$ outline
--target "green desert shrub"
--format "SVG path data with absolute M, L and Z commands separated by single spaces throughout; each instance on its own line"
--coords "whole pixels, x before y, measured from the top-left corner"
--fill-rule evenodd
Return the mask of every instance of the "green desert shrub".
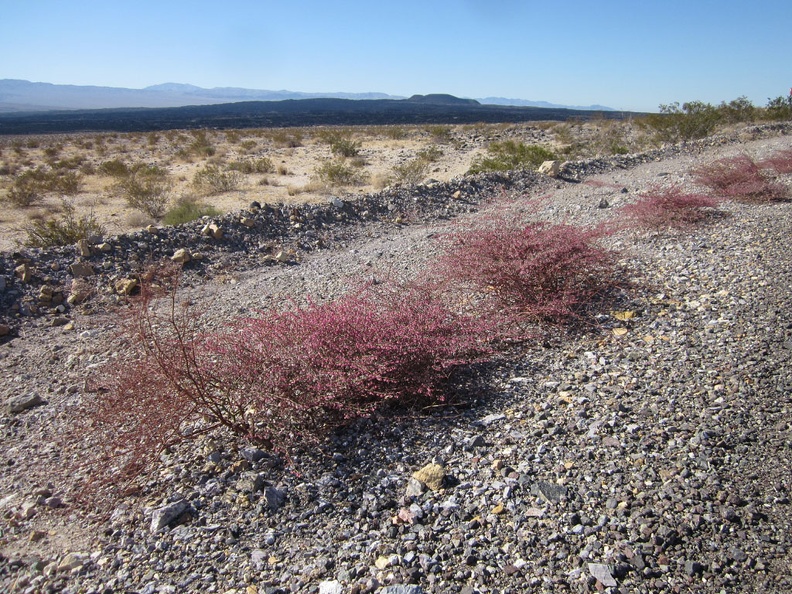
M 776 121 L 792 120 L 792 94 L 786 97 L 780 96 L 773 99 L 768 99 L 768 102 L 763 114 L 765 119 Z
M 452 135 L 452 130 L 450 126 L 442 125 L 431 125 L 426 127 L 426 131 L 431 137 L 434 142 L 443 144 L 450 142 Z
M 545 161 L 555 159 L 556 155 L 550 150 L 538 145 L 527 145 L 511 140 L 493 143 L 488 148 L 488 155 L 480 156 L 474 160 L 468 172 L 470 174 L 492 171 L 501 171 L 535 169 Z
M 98 221 L 92 212 L 79 217 L 76 214 L 74 205 L 64 200 L 62 204 L 60 217 L 33 221 L 24 228 L 26 234 L 25 245 L 29 247 L 36 247 L 43 248 L 68 245 L 73 244 L 82 239 L 98 235 L 104 235 L 105 229 Z
M 205 130 L 194 130 L 192 132 L 193 140 L 187 148 L 188 153 L 198 157 L 205 157 L 214 156 L 216 149 L 209 139 Z
M 416 153 L 416 157 L 430 163 L 437 162 L 443 155 L 443 151 L 438 147 L 434 145 L 431 145 L 423 149 L 422 149 Z
M 684 102 L 680 107 L 678 102 L 659 106 L 660 114 L 651 114 L 640 120 L 639 124 L 651 130 L 659 142 L 678 142 L 703 138 L 712 134 L 722 119 L 722 114 L 718 109 L 710 104 L 699 101 Z
M 14 178 L 12 185 L 7 194 L 6 199 L 12 206 L 25 208 L 34 205 L 40 201 L 44 192 L 42 182 L 37 173 L 37 170 L 28 170 L 21 173 Z
M 275 129 L 266 131 L 262 133 L 262 136 L 267 137 L 276 145 L 281 147 L 294 148 L 303 146 L 304 132 L 300 129 Z
M 321 183 L 331 186 L 344 186 L 359 185 L 363 183 L 364 177 L 360 171 L 354 167 L 340 160 L 327 160 L 315 169 L 315 173 Z
M 237 171 L 243 174 L 253 174 L 257 173 L 262 174 L 272 173 L 276 170 L 274 164 L 270 158 L 266 157 L 261 157 L 263 158 L 248 160 L 239 160 L 231 162 L 227 165 L 228 170 Z
M 130 174 L 130 168 L 122 161 L 116 158 L 116 159 L 105 161 L 99 165 L 98 169 L 101 174 L 113 177 L 124 177 Z
M 423 181 L 428 173 L 429 165 L 428 161 L 420 158 L 416 158 L 402 164 L 395 166 L 393 172 L 393 182 L 403 184 L 417 184 Z
M 341 157 L 355 157 L 359 155 L 361 143 L 348 138 L 342 138 L 331 143 L 331 152 L 335 155 Z
M 331 129 L 327 130 L 321 130 L 317 135 L 318 139 L 329 145 L 332 154 L 338 157 L 349 158 L 358 156 L 362 145 L 361 142 L 353 140 L 351 131 L 347 129 Z
M 179 200 L 178 203 L 165 214 L 162 219 L 162 224 L 174 226 L 196 220 L 204 216 L 217 216 L 221 212 L 212 206 L 204 204 L 188 197 Z
M 757 115 L 757 109 L 747 97 L 742 96 L 727 103 L 723 102 L 719 105 L 718 110 L 723 121 L 727 123 L 742 123 L 754 121 Z
M 223 171 L 219 167 L 212 165 L 206 165 L 204 168 L 196 173 L 193 179 L 192 185 L 198 191 L 206 195 L 212 195 L 236 190 L 239 186 L 241 179 L 238 171 Z
M 82 178 L 79 173 L 69 170 L 53 170 L 42 166 L 37 168 L 24 171 L 15 177 L 6 198 L 8 202 L 17 207 L 25 207 L 33 205 L 41 200 L 44 194 L 51 193 L 58 193 L 69 196 L 76 194 L 81 190 Z
M 162 168 L 140 163 L 130 168 L 127 174 L 119 177 L 115 187 L 116 192 L 124 198 L 129 206 L 141 211 L 154 219 L 159 220 L 165 213 L 171 196 L 172 182 L 168 173 Z

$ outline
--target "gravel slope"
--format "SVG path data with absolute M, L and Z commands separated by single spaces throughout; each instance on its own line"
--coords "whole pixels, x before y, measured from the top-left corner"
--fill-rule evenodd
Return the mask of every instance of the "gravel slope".
M 293 451 L 291 464 L 222 435 L 168 453 L 140 496 L 118 504 L 109 520 L 86 520 L 67 499 L 59 448 L 50 438 L 83 394 L 83 381 L 114 352 L 112 317 L 74 313 L 74 330 L 51 326 L 46 318 L 30 319 L 19 327 L 19 336 L 0 347 L 4 398 L 38 391 L 48 403 L 1 419 L 4 473 L 0 479 L 0 583 L 5 590 L 24 592 L 588 592 L 783 592 L 792 590 L 792 364 L 792 268 L 786 244 L 792 228 L 792 203 L 759 206 L 725 203 L 725 215 L 687 233 L 620 233 L 612 240 L 634 285 L 619 306 L 636 314 L 624 322 L 604 311 L 598 327 L 582 334 L 553 331 L 512 358 L 469 370 L 455 387 L 466 405 L 402 416 L 379 414 L 331 437 L 321 450 Z M 190 296 L 218 326 L 243 313 L 307 295 L 330 298 L 343 292 L 354 279 L 415 274 L 439 252 L 434 237 L 452 224 L 466 224 L 493 208 L 545 219 L 591 224 L 604 220 L 652 184 L 679 183 L 691 188 L 690 167 L 744 151 L 758 159 L 791 146 L 790 136 L 766 133 L 754 140 L 721 139 L 671 148 L 646 158 L 586 162 L 569 170 L 585 183 L 514 178 L 505 185 L 499 202 L 477 207 L 479 199 L 501 194 L 496 183 L 483 182 L 454 220 L 418 213 L 410 225 L 364 222 L 333 236 L 330 248 L 304 252 L 298 264 L 261 266 L 230 253 L 213 275 L 188 273 Z M 422 468 L 428 474 L 421 485 L 411 477 Z

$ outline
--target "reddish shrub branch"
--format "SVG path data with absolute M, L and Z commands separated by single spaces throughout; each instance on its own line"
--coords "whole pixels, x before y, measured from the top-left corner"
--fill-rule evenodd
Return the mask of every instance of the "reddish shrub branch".
M 786 199 L 788 192 L 785 186 L 769 179 L 752 159 L 746 155 L 739 156 L 721 159 L 694 170 L 694 175 L 697 182 L 707 187 L 723 198 L 731 198 L 747 202 L 768 202 Z
M 200 321 L 190 306 L 178 300 L 179 273 L 167 268 L 152 277 L 132 304 L 126 331 L 134 351 L 120 364 L 107 365 L 92 398 L 84 404 L 82 429 L 89 429 L 84 451 L 95 448 L 95 456 L 84 459 L 89 467 L 105 469 L 108 482 L 133 479 L 167 445 L 220 426 L 259 444 L 283 451 L 296 442 L 313 441 L 344 422 L 370 413 L 388 401 L 408 405 L 421 401 L 443 401 L 443 385 L 454 368 L 480 359 L 491 353 L 489 322 L 452 312 L 429 292 L 413 287 L 368 287 L 334 301 L 281 312 L 266 311 L 258 317 L 236 321 L 228 332 L 201 332 Z
M 792 149 L 787 149 L 779 151 L 758 163 L 759 167 L 763 169 L 771 169 L 780 174 L 787 174 L 792 173 Z
M 609 284 L 612 273 L 612 259 L 608 251 L 595 243 L 606 233 L 603 229 L 585 229 L 565 224 L 531 223 L 517 227 L 505 221 L 491 226 L 452 233 L 446 237 L 447 252 L 439 261 L 439 274 L 452 282 L 468 286 L 486 297 L 494 298 L 498 307 L 507 309 L 507 315 L 516 313 L 528 318 L 558 321 L 577 316 Z
M 630 224 L 642 228 L 654 229 L 673 228 L 686 228 L 702 222 L 712 215 L 713 211 L 718 205 L 718 199 L 707 195 L 686 193 L 676 186 L 665 188 L 654 188 L 642 195 L 636 202 L 623 206 L 620 210 L 626 217 Z

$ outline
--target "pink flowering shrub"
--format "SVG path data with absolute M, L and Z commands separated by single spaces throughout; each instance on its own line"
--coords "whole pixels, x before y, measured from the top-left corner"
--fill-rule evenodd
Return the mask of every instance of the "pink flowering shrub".
M 654 229 L 675 228 L 686 228 L 702 222 L 712 215 L 712 209 L 717 207 L 719 201 L 715 198 L 704 194 L 686 193 L 676 186 L 665 188 L 654 188 L 641 195 L 636 202 L 624 206 L 619 210 L 628 219 L 628 224 L 642 228 Z
M 313 441 L 348 420 L 368 414 L 389 402 L 405 406 L 445 400 L 443 385 L 455 367 L 484 358 L 490 353 L 490 322 L 452 312 L 430 293 L 417 287 L 368 287 L 330 302 L 284 311 L 264 311 L 260 316 L 236 321 L 226 332 L 202 332 L 200 320 L 189 305 L 178 299 L 179 272 L 168 268 L 155 273 L 132 304 L 125 329 L 130 349 L 123 359 L 106 366 L 90 400 L 85 401 L 81 431 L 84 452 L 95 449 L 88 466 L 105 468 L 116 478 L 132 479 L 166 446 L 221 426 L 260 445 L 286 452 L 291 444 Z
M 787 174 L 792 173 L 792 149 L 786 149 L 777 152 L 758 163 L 759 167 L 763 169 L 771 169 L 780 174 Z
M 450 234 L 445 238 L 447 250 L 439 262 L 438 274 L 449 282 L 469 287 L 480 294 L 484 300 L 493 301 L 501 315 L 550 321 L 561 321 L 578 315 L 609 284 L 612 273 L 612 258 L 608 251 L 595 243 L 606 233 L 603 229 L 586 229 L 566 224 L 553 224 L 538 222 L 518 225 L 507 221 L 497 221 L 487 227 L 471 229 Z
M 694 171 L 694 175 L 697 182 L 707 187 L 722 198 L 731 198 L 746 202 L 761 203 L 782 200 L 788 195 L 786 187 L 768 178 L 754 161 L 745 154 L 733 157 L 721 159 L 699 168 Z
M 443 383 L 453 368 L 476 360 L 491 351 L 487 344 L 487 322 L 453 313 L 430 293 L 416 288 L 399 289 L 371 287 L 333 301 L 284 312 L 265 312 L 259 317 L 239 321 L 231 333 L 203 338 L 202 347 L 217 362 L 211 368 L 211 374 L 233 388 L 234 401 L 238 392 L 248 396 L 247 406 L 251 409 L 249 432 L 260 440 L 282 443 L 309 435 L 319 435 L 347 420 L 368 414 L 387 401 L 410 404 L 419 400 L 440 401 L 444 400 Z

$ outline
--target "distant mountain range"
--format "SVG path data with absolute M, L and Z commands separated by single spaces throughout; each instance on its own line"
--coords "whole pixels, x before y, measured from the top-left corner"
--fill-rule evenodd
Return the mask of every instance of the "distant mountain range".
M 199 106 L 252 101 L 273 101 L 323 98 L 361 100 L 391 99 L 396 100 L 405 98 L 381 93 L 310 93 L 281 90 L 276 91 L 226 87 L 207 89 L 188 84 L 168 83 L 151 86 L 141 89 L 94 86 L 63 85 L 2 78 L 0 82 L 0 113 L 11 113 L 118 108 L 160 108 L 190 106 Z M 489 105 L 534 107 L 596 111 L 614 111 L 608 107 L 596 105 L 590 106 L 568 106 L 539 101 L 488 97 L 480 99 L 457 100 Z M 420 97 L 440 97 L 440 95 L 429 95 Z
M 557 109 L 569 109 L 591 111 L 617 111 L 613 108 L 600 105 L 578 106 L 574 106 L 550 103 L 545 101 L 535 101 L 519 99 L 514 99 L 498 97 L 487 97 L 478 99 L 479 103 L 487 105 L 520 106 L 539 107 Z

